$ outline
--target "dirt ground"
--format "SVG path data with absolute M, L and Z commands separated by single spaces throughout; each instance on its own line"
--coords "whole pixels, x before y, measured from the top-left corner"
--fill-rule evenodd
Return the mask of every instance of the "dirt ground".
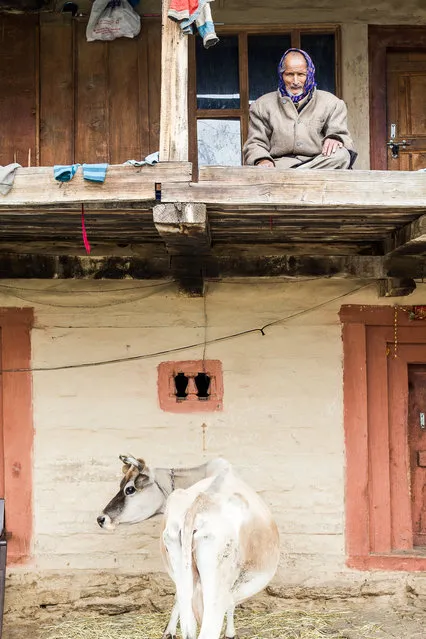
M 377 601 L 350 602 L 330 602 L 314 603 L 287 602 L 276 606 L 276 610 L 262 611 L 256 613 L 256 625 L 254 613 L 247 611 L 240 611 L 237 620 L 238 636 L 242 639 L 268 639 L 272 638 L 299 639 L 426 639 L 426 609 L 411 607 L 395 609 L 390 603 L 384 604 Z M 161 639 L 161 631 L 143 631 L 144 613 L 132 613 L 123 615 L 91 617 L 73 614 L 60 619 L 21 623 L 10 626 L 5 619 L 2 639 L 97 639 Z M 261 618 L 271 619 L 276 613 L 279 622 L 261 629 Z M 163 627 L 165 615 L 159 613 L 158 628 Z

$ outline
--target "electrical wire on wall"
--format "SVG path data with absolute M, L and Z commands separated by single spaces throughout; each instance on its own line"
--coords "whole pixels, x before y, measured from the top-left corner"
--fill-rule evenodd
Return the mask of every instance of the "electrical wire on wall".
M 203 307 L 204 321 L 204 340 L 203 349 L 202 362 L 203 371 L 204 375 L 206 372 L 205 359 L 206 361 L 207 338 L 208 323 L 207 306 L 208 282 L 205 281 L 204 284 Z
M 60 304 L 31 299 L 25 296 L 12 292 L 13 296 L 23 301 L 36 305 L 46 306 L 54 308 L 60 308 L 69 309 L 73 308 L 80 309 L 98 309 L 112 307 L 122 305 L 128 303 L 137 302 L 154 294 L 157 289 L 166 289 L 174 286 L 174 282 L 170 279 L 169 281 L 140 287 L 116 289 L 107 292 L 112 293 L 126 291 L 131 293 L 135 290 L 148 290 L 148 294 L 136 296 L 129 299 L 121 299 L 106 303 L 97 304 Z M 31 293 L 38 293 L 46 295 L 51 295 L 51 290 L 45 291 L 33 289 Z M 93 295 L 96 291 L 73 291 L 74 295 L 77 296 L 81 294 L 91 293 Z M 13 287 L 6 287 L 0 284 L 0 288 L 6 288 L 13 291 Z M 16 286 L 15 290 L 31 290 L 31 289 L 22 289 Z M 62 294 L 62 290 L 57 292 Z M 103 294 L 108 291 L 102 291 Z
M 307 308 L 269 322 L 259 327 L 255 327 L 216 338 L 208 340 L 205 332 L 203 341 L 170 349 L 137 355 L 96 361 L 65 365 L 6 369 L 0 371 L 2 373 L 11 373 L 34 372 L 53 371 L 68 370 L 102 366 L 149 359 L 177 353 L 190 349 L 203 347 L 205 356 L 205 350 L 208 345 L 220 343 L 252 334 L 259 333 L 263 336 L 266 336 L 265 330 L 289 321 L 320 309 L 334 302 L 349 296 L 374 285 L 374 281 L 369 283 L 357 287 L 339 295 Z M 207 328 L 207 319 L 205 325 Z

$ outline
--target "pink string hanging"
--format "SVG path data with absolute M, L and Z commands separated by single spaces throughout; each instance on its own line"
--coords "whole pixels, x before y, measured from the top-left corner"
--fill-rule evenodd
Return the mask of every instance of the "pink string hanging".
M 86 230 L 84 212 L 84 204 L 82 204 L 81 207 L 81 219 L 82 231 L 83 241 L 86 251 L 87 254 L 90 254 L 91 250 L 91 247 L 88 238 Z

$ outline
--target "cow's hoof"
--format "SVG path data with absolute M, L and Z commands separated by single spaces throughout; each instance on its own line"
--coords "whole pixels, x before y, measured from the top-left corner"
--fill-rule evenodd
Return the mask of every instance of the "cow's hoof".
M 166 634 L 165 633 L 162 637 L 162 639 L 177 639 L 176 635 Z

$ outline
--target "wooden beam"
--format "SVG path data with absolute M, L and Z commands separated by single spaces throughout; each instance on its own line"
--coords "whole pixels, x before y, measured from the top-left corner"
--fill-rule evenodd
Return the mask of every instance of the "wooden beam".
M 169 19 L 168 14 L 170 0 L 162 0 L 162 33 L 161 56 L 161 99 L 160 122 L 160 161 L 188 161 L 188 156 L 188 36 L 183 34 L 178 23 Z
M 210 273 L 202 273 L 200 278 L 196 270 L 200 264 L 196 255 L 191 266 L 191 255 L 169 255 L 160 252 L 153 247 L 152 251 L 147 251 L 145 255 L 115 256 L 94 256 L 0 253 L 0 279 L 125 279 L 145 280 L 177 277 L 179 283 L 185 282 L 189 285 L 191 281 L 199 287 L 191 291 L 200 294 L 200 282 L 203 277 L 216 277 Z M 287 255 L 265 256 L 234 255 L 230 246 L 229 254 L 213 255 L 219 277 L 272 277 L 301 278 L 345 277 L 372 281 L 392 279 L 398 281 L 422 277 L 425 260 L 411 257 L 396 258 L 389 262 L 383 256 L 301 256 Z
M 426 178 L 424 173 L 414 172 L 328 171 L 314 170 L 306 171 L 271 169 L 248 167 L 205 167 L 200 170 L 200 182 L 187 185 L 162 184 L 162 202 L 180 201 L 193 202 L 203 202 L 209 205 L 243 205 L 282 206 L 304 208 L 319 208 L 328 207 L 373 210 L 386 208 L 401 209 L 420 208 L 426 212 Z
M 81 167 L 70 182 L 57 182 L 53 176 L 53 167 L 41 167 L 21 168 L 17 169 L 13 186 L 11 190 L 7 195 L 0 198 L 0 205 L 1 209 L 23 207 L 37 207 L 47 205 L 57 205 L 86 202 L 102 203 L 151 201 L 156 199 L 156 183 L 160 183 L 164 180 L 189 182 L 192 168 L 190 163 L 166 162 L 150 166 L 134 167 L 130 165 L 112 165 L 108 167 L 105 182 L 101 184 L 88 181 L 83 179 L 83 173 Z
M 153 207 L 153 217 L 155 225 L 166 246 L 168 252 L 171 256 L 171 266 L 174 278 L 178 281 L 182 290 L 193 296 L 202 296 L 204 289 L 204 277 L 218 276 L 218 272 L 211 251 L 211 241 L 205 204 L 185 204 L 159 204 Z
M 378 281 L 378 287 L 379 297 L 397 297 L 408 296 L 416 289 L 416 285 L 415 281 L 411 278 L 389 278 L 383 279 Z
M 386 253 L 393 255 L 421 255 L 426 253 L 426 215 L 422 215 L 422 216 L 393 233 L 386 243 Z

